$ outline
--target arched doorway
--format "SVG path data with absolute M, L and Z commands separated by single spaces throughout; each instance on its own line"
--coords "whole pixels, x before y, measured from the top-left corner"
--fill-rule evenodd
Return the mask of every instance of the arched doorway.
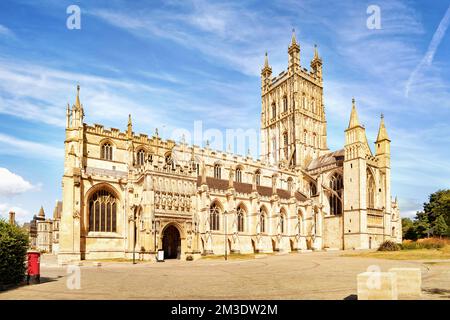
M 181 243 L 180 234 L 178 230 L 175 226 L 171 225 L 170 226 L 166 228 L 163 234 L 163 241 L 164 258 L 167 259 L 178 259 L 180 258 L 181 248 Z

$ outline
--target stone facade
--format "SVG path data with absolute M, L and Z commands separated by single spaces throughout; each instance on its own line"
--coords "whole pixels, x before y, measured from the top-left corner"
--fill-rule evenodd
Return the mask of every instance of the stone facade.
M 184 143 L 160 139 L 157 130 L 153 136 L 134 134 L 130 115 L 126 131 L 107 129 L 98 124 L 90 125 L 84 123 L 84 108 L 80 102 L 79 87 L 74 106 L 67 106 L 62 208 L 58 257 L 60 261 L 109 258 L 131 258 L 134 252 L 140 259 L 153 259 L 158 249 L 164 250 L 166 256 L 184 259 L 189 255 L 194 257 L 204 254 L 224 254 L 224 250 L 243 253 L 304 250 L 375 248 L 384 240 L 391 239 L 401 242 L 401 227 L 398 203 L 391 201 L 390 178 L 390 141 L 382 118 L 373 154 L 368 144 L 364 128 L 359 122 L 354 100 L 343 149 L 332 152 L 327 147 L 326 121 L 323 100 L 322 61 L 316 48 L 310 71 L 300 67 L 300 48 L 293 34 L 288 52 L 289 60 L 288 70 L 273 78 L 267 55 L 262 72 L 261 159 L 239 155 Z

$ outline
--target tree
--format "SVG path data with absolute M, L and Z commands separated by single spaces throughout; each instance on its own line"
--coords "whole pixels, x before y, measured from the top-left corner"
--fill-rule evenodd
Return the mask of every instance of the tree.
M 450 224 L 450 189 L 446 190 L 439 190 L 429 196 L 429 203 L 424 203 L 423 215 L 427 215 L 429 223 L 433 224 L 436 219 L 441 215 L 445 221 L 448 227 Z M 448 235 L 448 231 L 446 234 Z
M 413 240 L 417 238 L 414 228 L 414 226 L 413 221 L 409 218 L 402 218 L 402 238 L 407 239 Z
M 0 286 L 20 283 L 24 278 L 26 269 L 25 267 L 26 255 L 29 244 L 29 239 L 27 234 L 16 225 L 12 225 L 8 223 L 3 219 L 0 219 Z
M 416 234 L 418 238 L 430 237 L 431 232 L 432 232 L 431 228 L 431 224 L 429 218 L 429 217 L 426 213 L 422 212 L 418 212 L 417 211 L 415 220 L 413 224 L 414 224 L 414 229 Z
M 439 215 L 435 220 L 433 223 L 433 232 L 435 235 L 439 235 L 441 237 L 444 235 L 448 234 L 448 227 L 445 220 L 443 215 Z

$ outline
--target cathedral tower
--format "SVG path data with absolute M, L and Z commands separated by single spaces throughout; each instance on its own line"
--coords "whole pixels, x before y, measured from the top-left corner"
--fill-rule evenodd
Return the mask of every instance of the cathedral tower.
M 300 47 L 293 32 L 290 45 L 288 49 L 288 68 L 276 77 L 272 77 L 272 70 L 268 63 L 267 53 L 265 59 L 264 66 L 261 72 L 261 81 L 262 85 L 261 92 L 262 100 L 261 123 L 261 159 L 279 167 L 306 168 L 311 161 L 328 151 L 325 113 L 323 101 L 322 68 L 322 62 L 316 47 L 310 71 L 300 66 Z
M 66 119 L 66 133 L 65 146 L 64 173 L 62 181 L 63 195 L 63 208 L 61 217 L 60 232 L 60 251 L 58 257 L 60 262 L 75 260 L 80 260 L 80 231 L 81 225 L 80 221 L 81 203 L 81 170 L 83 165 L 84 143 L 84 126 L 83 122 L 84 116 L 84 110 L 79 98 L 80 86 L 77 86 L 77 93 L 75 103 L 72 107 L 67 106 Z

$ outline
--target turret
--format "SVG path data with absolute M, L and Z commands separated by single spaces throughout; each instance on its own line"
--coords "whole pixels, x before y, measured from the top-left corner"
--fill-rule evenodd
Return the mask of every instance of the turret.
M 352 99 L 352 108 L 348 127 L 345 131 L 345 155 L 343 169 L 344 187 L 343 208 L 344 220 L 343 218 L 344 228 L 344 249 L 369 248 L 369 242 L 367 234 L 366 188 L 367 179 L 366 174 L 367 166 L 366 155 L 370 153 L 364 128 L 359 121 L 356 106 L 355 99 Z
M 314 48 L 314 56 L 311 62 L 311 70 L 314 75 L 321 81 L 322 81 L 322 60 L 319 56 L 317 48 L 317 45 L 315 45 Z
M 288 49 L 289 59 L 288 66 L 288 70 L 289 74 L 291 74 L 300 69 L 300 47 L 297 43 L 295 34 L 295 30 L 293 28 L 292 34 L 291 43 Z
M 265 56 L 264 67 L 262 68 L 261 75 L 261 87 L 263 92 L 266 92 L 268 89 L 269 91 L 271 81 L 272 69 L 269 64 L 267 52 L 266 51 Z
M 127 136 L 129 139 L 132 138 L 133 134 L 132 127 L 132 123 L 131 114 L 129 114 L 127 128 Z
M 360 157 L 365 158 L 366 154 L 370 154 L 370 149 L 368 148 L 366 135 L 364 127 L 360 124 L 357 113 L 355 100 L 353 97 L 352 102 L 352 108 L 348 127 L 345 131 L 345 135 L 346 139 L 345 143 L 346 155 L 346 159 L 348 159 Z
M 83 126 L 84 112 L 83 106 L 80 102 L 79 91 L 80 93 L 80 87 L 81 86 L 77 85 L 77 92 L 75 104 L 73 105 L 71 110 L 69 110 L 69 105 L 66 112 L 66 127 L 69 128 L 78 128 Z
M 383 114 L 382 114 L 378 133 L 377 138 L 375 145 L 376 155 L 379 160 L 382 167 L 389 167 L 390 165 L 390 139 L 389 139 L 385 125 L 384 118 Z

